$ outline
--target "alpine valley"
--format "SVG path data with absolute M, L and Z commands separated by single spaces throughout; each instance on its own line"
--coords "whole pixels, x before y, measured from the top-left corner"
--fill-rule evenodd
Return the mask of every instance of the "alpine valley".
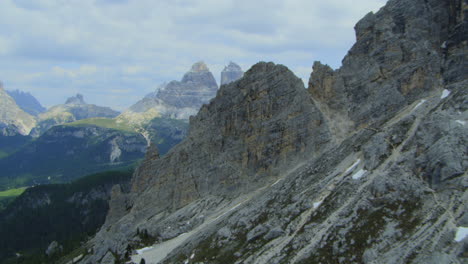
M 21 109 L 9 95 L 0 88 L 0 113 L 3 137 L 16 138 L 4 146 L 4 156 L 0 161 L 1 171 L 12 171 L 1 180 L 4 187 L 16 180 L 16 187 L 32 182 L 45 183 L 45 176 L 70 182 L 62 185 L 43 185 L 28 189 L 0 213 L 1 236 L 12 240 L 16 236 L 27 239 L 1 244 L 3 263 L 161 263 L 213 264 L 326 263 L 433 263 L 467 263 L 468 259 L 468 130 L 468 52 L 468 0 L 390 0 L 377 12 L 368 14 L 355 25 L 356 41 L 336 71 L 322 62 L 314 62 L 307 86 L 286 67 L 272 62 L 259 62 L 244 73 L 234 62 L 223 70 L 220 89 L 206 64 L 197 61 L 181 80 L 167 83 L 120 114 L 88 107 L 80 95 L 35 116 Z M 34 155 L 48 150 L 61 165 L 40 167 L 47 162 Z M 109 171 L 116 163 L 121 169 L 142 158 L 134 170 L 95 173 L 101 168 Z M 77 230 L 49 223 L 64 216 Z M 35 215 L 44 228 L 39 231 L 25 227 Z M 86 114 L 74 109 L 86 105 Z

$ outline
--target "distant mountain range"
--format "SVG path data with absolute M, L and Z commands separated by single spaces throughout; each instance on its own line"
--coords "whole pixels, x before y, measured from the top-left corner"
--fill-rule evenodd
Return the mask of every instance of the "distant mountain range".
M 1 116 L 0 123 L 0 171 L 0 189 L 56 182 L 65 182 L 89 173 L 129 166 L 143 158 L 147 146 L 152 142 L 162 156 L 187 136 L 189 116 L 197 113 L 199 108 L 216 95 L 218 87 L 212 74 L 204 62 L 197 62 L 183 77 L 181 81 L 172 81 L 138 102 L 122 114 L 109 108 L 86 103 L 83 95 L 78 94 L 67 99 L 64 104 L 57 105 L 45 110 L 31 94 L 16 90 L 7 93 L 0 87 L 0 111 Z M 238 65 L 230 63 L 221 74 L 222 83 L 235 81 L 244 74 Z
M 69 98 L 68 98 L 64 104 L 57 105 L 52 107 L 42 114 L 39 114 L 37 126 L 31 131 L 31 136 L 39 136 L 53 126 L 61 124 L 68 123 L 84 119 L 99 117 L 112 118 L 118 116 L 120 112 L 115 111 L 108 107 L 104 107 L 86 103 L 82 94 L 78 94 Z
M 45 112 L 47 109 L 43 107 L 37 99 L 29 93 L 18 90 L 12 90 L 14 91 L 7 90 L 7 93 L 14 99 L 16 103 L 21 109 L 30 114 L 34 116 L 38 116 L 41 113 Z

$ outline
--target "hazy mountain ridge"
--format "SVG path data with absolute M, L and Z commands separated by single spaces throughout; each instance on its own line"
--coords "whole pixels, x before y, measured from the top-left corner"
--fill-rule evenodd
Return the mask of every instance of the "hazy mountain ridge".
M 117 263 L 144 243 L 138 231 L 145 230 L 156 245 L 132 259 L 137 262 L 142 257 L 168 263 L 463 263 L 466 259 L 467 238 L 455 240 L 456 229 L 468 226 L 466 211 L 468 156 L 465 148 L 468 135 L 466 129 L 468 92 L 466 66 L 467 30 L 466 1 L 406 0 L 391 0 L 377 14 L 367 14 L 356 26 L 357 41 L 336 72 L 316 62 L 307 94 L 297 78 L 285 67 L 267 63 L 260 63 L 252 67 L 241 80 L 224 86 L 213 100 L 191 119 L 189 136 L 163 158 L 149 154 L 132 178 L 132 190 L 128 193 L 122 192 L 113 197 L 104 228 L 85 246 L 94 253 L 85 257 L 80 263 Z
M 37 115 L 46 111 L 46 107 L 45 109 L 36 98 L 29 93 L 18 90 L 7 90 L 7 93 L 14 99 L 18 106 L 26 112 L 34 116 L 38 116 Z
M 67 99 L 65 104 L 62 104 L 51 107 L 45 112 L 38 115 L 39 120 L 37 126 L 31 131 L 31 135 L 36 137 L 47 131 L 50 128 L 56 125 L 73 122 L 79 120 L 90 118 L 99 117 L 112 118 L 118 116 L 119 112 L 115 111 L 108 107 L 104 107 L 91 104 L 87 104 L 81 94 L 76 95 Z

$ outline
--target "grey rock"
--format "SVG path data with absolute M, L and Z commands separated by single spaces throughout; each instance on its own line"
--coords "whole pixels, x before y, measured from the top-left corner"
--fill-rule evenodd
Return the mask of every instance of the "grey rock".
M 269 229 L 267 226 L 260 224 L 247 233 L 246 241 L 248 242 L 252 242 L 252 241 L 257 239 L 261 237 L 266 234 L 269 230 Z
M 158 91 L 150 94 L 132 106 L 120 116 L 124 119 L 130 119 L 135 118 L 135 115 L 143 116 L 143 112 L 150 116 L 150 119 L 160 116 L 164 117 L 187 120 L 191 115 L 195 115 L 203 104 L 208 103 L 216 94 L 218 87 L 215 79 L 204 62 L 198 62 L 192 65 L 190 72 L 185 73 L 181 81 L 172 81 L 159 87 Z M 138 117 L 147 119 L 149 117 Z
M 243 78 L 242 77 L 244 73 L 241 68 L 240 66 L 233 62 L 230 62 L 228 66 L 225 67 L 221 73 L 221 81 L 220 85 L 223 85 L 228 84 L 241 78 Z
M 276 227 L 269 230 L 269 231 L 264 237 L 265 240 L 271 240 L 279 237 L 284 235 L 285 234 L 284 230 L 279 227 Z
M 468 97 L 466 66 L 466 1 L 408 0 L 391 0 L 379 12 L 366 15 L 356 26 L 357 41 L 343 61 L 343 66 L 337 70 L 315 62 L 307 94 L 298 79 L 283 66 L 266 63 L 255 64 L 240 80 L 221 87 L 214 99 L 191 118 L 188 137 L 163 158 L 144 163 L 134 175 L 131 190 L 127 195 L 134 202 L 131 210 L 106 230 L 101 230 L 91 242 L 96 248 L 96 255 L 87 260 L 102 257 L 108 248 L 120 253 L 131 242 L 132 226 L 144 225 L 155 235 L 165 232 L 164 240 L 189 231 L 187 238 L 177 245 L 162 263 L 173 263 L 192 252 L 211 252 L 198 258 L 201 263 L 216 263 L 227 258 L 233 263 L 446 263 L 466 263 L 466 241 L 454 241 L 455 229 L 467 220 L 466 194 L 468 166 L 466 144 L 468 134 L 466 129 Z M 183 223 L 189 219 L 197 219 L 200 215 L 204 216 L 199 224 L 187 228 Z M 272 240 L 265 239 L 272 231 L 271 227 L 281 227 Z M 442 90 L 451 91 L 447 97 L 441 98 Z M 364 173 L 364 177 L 357 179 L 357 173 Z M 171 232 L 161 231 L 171 227 Z

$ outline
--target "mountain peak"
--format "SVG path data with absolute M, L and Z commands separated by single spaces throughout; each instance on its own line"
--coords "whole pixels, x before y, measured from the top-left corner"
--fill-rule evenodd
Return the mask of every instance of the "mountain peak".
M 70 97 L 66 100 L 65 104 L 86 104 L 86 101 L 85 103 L 84 99 L 83 95 L 82 95 L 78 93 L 74 96 Z
M 231 61 L 223 70 L 223 72 L 235 72 L 242 71 L 241 67 L 237 64 Z
M 207 66 L 203 61 L 199 61 L 192 65 L 190 72 L 209 72 L 209 70 Z
M 241 78 L 244 74 L 244 73 L 239 65 L 231 61 L 229 64 L 230 65 L 225 66 L 225 67 L 221 73 L 221 85 L 227 84 L 237 80 Z

